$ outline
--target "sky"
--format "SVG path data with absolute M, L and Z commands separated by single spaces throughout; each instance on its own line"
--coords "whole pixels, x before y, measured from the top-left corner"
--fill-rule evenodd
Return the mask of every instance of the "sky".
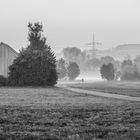
M 88 46 L 87 43 L 91 42 L 93 33 L 94 33 L 95 37 L 95 41 L 102 43 L 103 44 L 95 47 L 98 49 L 104 49 L 113 48 L 121 44 L 136 44 L 140 43 L 140 1 L 138 0 L 0 0 L 0 41 L 8 44 L 17 51 L 23 47 L 27 47 L 28 43 L 27 37 L 28 33 L 28 27 L 27 29 L 28 22 L 42 22 L 44 31 L 44 34 L 47 38 L 47 43 L 51 46 L 53 51 L 60 52 L 63 48 L 68 47 L 78 47 L 82 49 L 90 49 L 91 46 Z

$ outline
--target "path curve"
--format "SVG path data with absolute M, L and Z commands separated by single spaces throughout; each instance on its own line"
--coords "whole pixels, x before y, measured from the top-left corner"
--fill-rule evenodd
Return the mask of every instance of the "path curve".
M 116 94 L 112 94 L 103 92 L 94 91 L 84 90 L 86 89 L 74 88 L 69 87 L 66 85 L 57 85 L 58 87 L 71 91 L 79 93 L 83 93 L 86 94 L 84 93 L 88 94 L 98 96 L 109 98 L 119 99 L 124 100 L 135 101 L 140 102 L 140 97 L 135 97 L 123 95 Z

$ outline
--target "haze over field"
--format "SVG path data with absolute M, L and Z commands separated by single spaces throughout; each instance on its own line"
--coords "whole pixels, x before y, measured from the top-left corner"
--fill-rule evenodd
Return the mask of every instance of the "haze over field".
M 81 73 L 76 79 L 76 80 L 80 80 L 81 82 L 81 79 L 84 79 L 84 81 L 89 82 L 102 81 L 100 74 L 100 72 L 99 71 L 95 72 L 91 71 L 92 72 L 81 72 Z
M 140 15 L 139 17 L 140 10 L 139 6 L 140 2 L 139 0 L 104 0 L 106 1 L 100 0 L 40 0 L 11 0 L 13 1 L 5 0 L 0 0 L 0 16 L 1 20 L 0 33 L 0 41 L 5 42 L 18 51 L 22 47 L 27 47 L 27 26 L 28 22 L 41 21 L 44 26 L 45 35 L 47 36 L 48 42 L 52 47 L 55 52 L 59 52 L 63 47 L 74 46 L 80 47 L 81 49 L 85 49 L 89 48 L 85 44 L 92 41 L 92 37 L 93 31 L 95 34 L 95 40 L 101 42 L 103 46 L 99 46 L 99 49 L 103 49 L 110 48 L 114 47 L 120 44 L 139 44 L 140 42 L 139 38 L 140 30 Z

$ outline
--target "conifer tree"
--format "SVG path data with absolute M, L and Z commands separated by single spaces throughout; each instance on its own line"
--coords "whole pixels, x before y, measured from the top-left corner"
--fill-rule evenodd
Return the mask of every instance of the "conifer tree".
M 9 81 L 12 85 L 21 86 L 29 86 L 34 85 L 43 86 L 47 85 L 52 86 L 56 84 L 57 80 L 56 64 L 56 60 L 55 56 L 50 47 L 46 43 L 46 38 L 42 36 L 43 28 L 42 24 L 38 23 L 31 24 L 33 23 L 29 23 L 28 26 L 29 30 L 28 34 L 29 46 L 28 44 L 27 48 L 21 50 L 18 56 L 14 61 L 14 62 L 9 68 Z

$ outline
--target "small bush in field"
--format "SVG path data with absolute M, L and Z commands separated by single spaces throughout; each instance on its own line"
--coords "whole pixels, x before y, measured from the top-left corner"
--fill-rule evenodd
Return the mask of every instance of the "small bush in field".
M 1 75 L 0 76 L 0 86 L 6 86 L 7 84 L 7 80 L 8 82 L 7 78 Z

